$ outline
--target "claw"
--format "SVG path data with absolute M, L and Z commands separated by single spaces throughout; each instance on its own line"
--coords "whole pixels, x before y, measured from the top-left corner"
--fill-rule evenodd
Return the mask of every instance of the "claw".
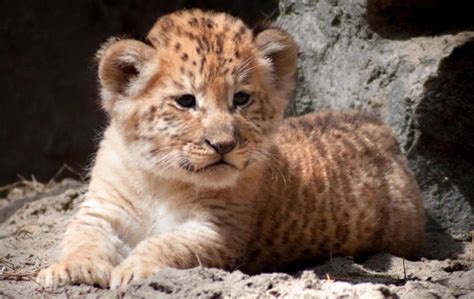
M 86 261 L 61 262 L 54 264 L 47 268 L 40 271 L 36 279 L 37 283 L 44 287 L 57 287 L 63 285 L 75 283 L 85 283 L 91 285 L 96 284 L 103 288 L 107 288 L 109 283 L 109 279 L 112 266 L 101 262 L 92 262 L 89 260 L 84 260 Z

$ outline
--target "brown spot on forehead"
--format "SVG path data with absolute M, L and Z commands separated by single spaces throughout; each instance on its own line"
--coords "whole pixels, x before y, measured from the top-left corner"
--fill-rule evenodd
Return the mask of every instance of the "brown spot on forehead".
M 198 25 L 198 21 L 196 17 L 192 17 L 191 20 L 188 21 L 188 24 L 193 27 L 199 26 Z
M 202 18 L 202 21 L 203 25 L 210 29 L 212 29 L 215 25 L 215 23 L 209 18 Z
M 220 34 L 216 35 L 216 48 L 215 50 L 217 54 L 221 54 L 223 52 L 224 40 L 224 36 L 223 34 Z

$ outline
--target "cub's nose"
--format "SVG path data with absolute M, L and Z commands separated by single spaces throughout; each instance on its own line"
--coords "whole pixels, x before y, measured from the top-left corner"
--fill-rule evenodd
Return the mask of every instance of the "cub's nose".
M 222 155 L 224 155 L 228 153 L 234 149 L 237 143 L 235 140 L 230 141 L 216 142 L 207 139 L 206 138 L 205 143 L 212 148 L 218 153 Z

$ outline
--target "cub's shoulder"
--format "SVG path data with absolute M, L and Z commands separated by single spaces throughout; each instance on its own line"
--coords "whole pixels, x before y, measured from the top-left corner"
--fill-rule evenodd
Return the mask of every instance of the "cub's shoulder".
M 375 115 L 365 112 L 353 110 L 339 112 L 327 111 L 311 113 L 302 116 L 287 118 L 281 127 L 279 133 L 281 141 L 287 140 L 296 143 L 303 138 L 313 140 L 325 138 L 326 140 L 349 139 L 355 138 L 388 150 L 398 153 L 400 152 L 400 147 L 397 139 L 391 128 Z
M 362 127 L 369 126 L 383 127 L 388 128 L 377 116 L 369 113 L 358 111 L 335 112 L 327 111 L 316 112 L 296 117 L 291 117 L 286 119 L 282 128 L 284 130 L 299 130 L 317 132 L 324 134 L 336 129 L 346 131 L 349 129 L 355 130 Z

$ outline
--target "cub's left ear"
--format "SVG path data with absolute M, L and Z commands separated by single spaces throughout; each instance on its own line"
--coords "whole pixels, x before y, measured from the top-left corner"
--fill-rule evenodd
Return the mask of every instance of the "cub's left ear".
M 154 48 L 138 40 L 110 38 L 96 54 L 96 59 L 99 63 L 98 74 L 99 79 L 102 89 L 102 105 L 106 111 L 110 111 L 115 101 L 119 99 L 127 99 L 138 93 L 144 86 L 146 79 L 143 75 L 146 66 L 150 61 L 155 53 Z
M 263 24 L 254 29 L 255 40 L 258 47 L 265 57 L 269 58 L 272 64 L 276 86 L 285 88 L 286 87 L 290 93 L 293 91 L 295 78 L 295 74 L 297 66 L 297 59 L 298 47 L 294 40 L 288 33 L 281 29 L 270 24 Z

